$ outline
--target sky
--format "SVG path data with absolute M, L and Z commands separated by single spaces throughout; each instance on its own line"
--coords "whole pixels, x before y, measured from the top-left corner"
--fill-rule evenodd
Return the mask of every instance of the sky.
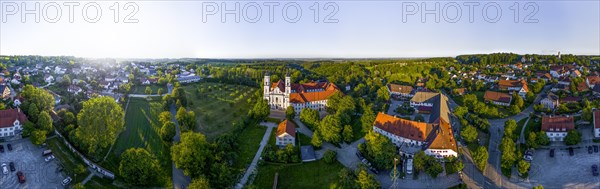
M 294 0 L 282 1 L 195 1 L 191 0 L 169 1 L 152 0 L 140 1 L 69 1 L 35 0 L 20 1 L 0 0 L 0 55 L 35 55 L 54 56 L 63 55 L 96 58 L 324 58 L 388 58 L 454 56 L 461 54 L 508 52 L 523 54 L 573 54 L 600 55 L 600 1 L 596 0 L 494 1 L 435 1 L 356 0 L 334 1 Z

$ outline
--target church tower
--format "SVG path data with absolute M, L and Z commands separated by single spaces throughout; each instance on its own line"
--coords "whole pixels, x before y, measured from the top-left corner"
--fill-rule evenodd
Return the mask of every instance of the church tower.
M 270 86 L 271 88 L 270 79 L 270 74 L 267 72 L 266 72 L 264 77 L 263 86 L 264 84 L 263 89 L 264 87 L 263 93 L 264 99 L 265 99 L 269 100 Z
M 291 78 L 289 74 L 290 73 L 287 73 L 285 79 L 285 94 L 288 95 L 291 93 Z

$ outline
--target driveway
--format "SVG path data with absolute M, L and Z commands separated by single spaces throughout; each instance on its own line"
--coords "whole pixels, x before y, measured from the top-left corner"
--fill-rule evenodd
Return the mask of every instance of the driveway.
M 61 183 L 64 178 L 61 172 L 56 172 L 58 165 L 58 160 L 54 159 L 49 162 L 45 162 L 42 153 L 47 148 L 43 148 L 33 145 L 28 139 L 0 143 L 5 147 L 5 152 L 0 154 L 1 159 L 0 163 L 6 163 L 7 169 L 10 162 L 14 162 L 16 170 L 12 173 L 9 169 L 9 174 L 2 174 L 0 171 L 0 188 L 63 188 Z M 17 171 L 23 172 L 26 178 L 26 182 L 22 184 L 19 183 L 16 175 Z M 7 150 L 6 144 L 11 144 L 13 148 L 12 152 Z
M 267 129 L 262 139 L 258 150 L 253 160 L 250 165 L 246 170 L 243 176 L 240 181 L 235 187 L 237 189 L 241 189 L 246 183 L 249 177 L 252 173 L 256 172 L 256 168 L 258 161 L 260 158 L 264 148 L 268 142 L 271 135 L 272 130 L 277 127 L 277 125 L 273 123 L 269 122 L 261 122 L 260 125 L 267 127 Z

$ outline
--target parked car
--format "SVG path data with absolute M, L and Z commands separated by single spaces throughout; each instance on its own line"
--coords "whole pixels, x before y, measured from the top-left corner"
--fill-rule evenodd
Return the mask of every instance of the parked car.
M 3 153 L 4 151 L 4 146 L 0 144 L 0 153 Z
M 569 149 L 569 155 L 572 156 L 574 155 L 574 151 L 572 147 L 569 147 L 568 151 Z
M 45 158 L 46 163 L 47 162 L 51 161 L 52 160 L 56 158 L 52 155 L 51 155 Z
M 595 153 L 599 152 L 597 151 L 599 150 L 597 145 L 594 145 L 593 148 Z
M 592 146 L 588 146 L 588 153 L 591 154 L 593 153 L 593 147 Z
M 65 178 L 62 182 L 62 185 L 65 186 L 69 184 L 72 180 L 71 177 L 69 177 Z
M 8 169 L 6 164 L 4 163 L 1 164 L 2 168 L 3 174 L 8 174 Z
M 52 151 L 50 150 L 46 150 L 42 152 L 44 153 L 41 155 L 46 156 L 52 154 Z
M 16 174 L 18 178 L 20 184 L 21 183 L 25 183 L 26 181 L 24 174 L 20 171 L 19 170 Z
M 9 151 L 13 151 L 11 150 L 13 149 L 11 144 L 7 144 L 7 147 Z
M 14 162 L 10 162 L 9 165 L 11 173 L 12 171 L 13 173 L 16 169 L 15 168 Z
M 592 164 L 592 172 L 593 176 L 598 176 L 599 175 L 598 166 L 594 164 L 593 166 Z
M 408 174 L 412 174 L 413 166 L 413 159 L 408 159 L 406 162 L 406 173 Z
M 551 149 L 550 152 L 549 156 L 552 157 L 554 157 L 555 149 Z

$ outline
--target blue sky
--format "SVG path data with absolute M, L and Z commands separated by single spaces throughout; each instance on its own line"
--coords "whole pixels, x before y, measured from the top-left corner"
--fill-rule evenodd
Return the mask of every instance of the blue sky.
M 63 5 L 64 1 L 26 1 L 27 8 L 32 10 L 35 2 L 40 2 L 40 22 L 36 23 L 33 14 L 26 15 L 26 23 L 21 22 L 21 12 L 14 13 L 12 5 L 18 5 L 17 11 L 23 10 L 22 1 L 0 0 L 0 9 L 0 55 L 69 55 L 83 57 L 144 58 L 177 58 L 186 57 L 209 58 L 377 58 L 451 56 L 462 54 L 502 52 L 553 54 L 557 52 L 577 54 L 600 54 L 600 1 L 595 0 L 577 1 L 535 1 L 526 8 L 526 1 L 482 1 L 474 7 L 473 22 L 469 22 L 469 10 L 464 1 L 422 1 L 363 1 L 359 0 L 341 1 L 279 1 L 279 5 L 274 7 L 273 22 L 269 22 L 269 8 L 263 4 L 277 1 L 134 1 L 139 10 L 134 17 L 139 23 L 122 23 L 123 18 L 133 9 L 124 10 L 125 1 L 119 1 L 119 23 L 113 22 L 114 12 L 110 8 L 115 2 L 97 1 L 84 1 L 74 8 L 74 23 L 68 21 L 68 7 Z M 97 2 L 102 12 L 102 17 L 95 23 L 86 22 L 82 13 L 83 6 L 91 2 Z M 240 4 L 240 23 L 235 22 L 233 15 L 226 15 L 225 23 L 221 22 L 220 12 L 210 16 L 203 8 L 214 8 L 217 4 L 217 11 L 234 8 L 236 2 Z M 422 23 L 421 14 L 422 9 L 432 9 L 439 2 L 440 23 L 435 23 L 433 14 L 425 15 L 426 21 Z M 298 5 L 303 14 L 296 23 L 287 22 L 284 18 L 292 19 L 297 15 L 294 6 L 287 6 L 287 17 L 283 17 L 284 5 L 292 2 Z M 483 7 L 489 3 L 496 3 L 503 14 L 495 23 L 488 22 L 483 17 L 493 19 L 496 15 L 495 6 L 489 6 L 485 17 Z M 407 15 L 403 23 L 403 7 L 410 8 L 406 5 L 416 5 L 420 10 L 413 15 Z M 51 23 L 43 18 L 52 20 L 58 11 L 48 3 L 54 3 L 61 7 L 61 18 L 55 23 Z M 337 19 L 337 23 L 323 23 L 323 19 L 335 8 L 339 8 L 332 18 Z M 537 7 L 537 11 L 532 18 L 537 19 L 537 23 L 523 23 L 524 18 Z M 256 14 L 256 4 L 261 8 L 261 18 L 255 23 L 249 22 Z M 316 2 L 319 8 L 319 23 L 313 21 L 315 13 L 311 8 Z M 514 3 L 519 5 L 518 23 L 514 21 Z M 87 12 L 88 18 L 94 18 L 96 14 L 92 6 Z M 454 23 L 450 22 L 458 11 L 462 16 Z M 323 9 L 327 2 L 331 2 L 328 10 Z M 203 14 L 208 20 L 203 21 Z

